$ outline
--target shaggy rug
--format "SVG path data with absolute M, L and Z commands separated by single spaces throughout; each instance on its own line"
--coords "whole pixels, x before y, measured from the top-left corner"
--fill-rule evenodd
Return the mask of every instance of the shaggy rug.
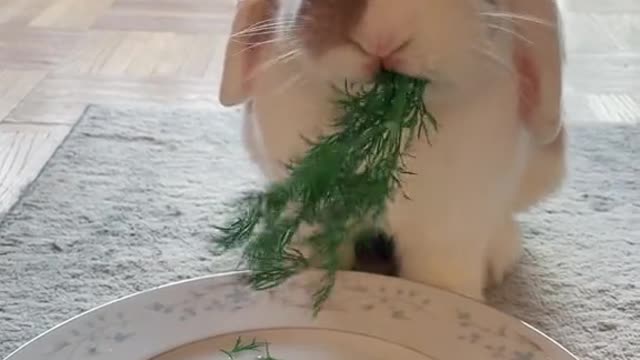
M 240 140 L 241 122 L 237 111 L 199 111 L 161 108 L 123 109 L 91 107 L 33 185 L 0 224 L 0 358 L 6 355 L 17 346 L 69 317 L 116 298 L 173 281 L 226 270 L 235 265 L 234 256 L 216 257 L 210 253 L 212 224 L 221 222 L 227 211 L 224 204 L 245 189 L 259 185 L 262 180 L 245 153 Z M 490 297 L 493 305 L 538 327 L 584 359 L 631 360 L 640 354 L 640 175 L 640 126 L 608 124 L 571 124 L 571 177 L 563 192 L 523 218 L 527 252 L 517 272 Z

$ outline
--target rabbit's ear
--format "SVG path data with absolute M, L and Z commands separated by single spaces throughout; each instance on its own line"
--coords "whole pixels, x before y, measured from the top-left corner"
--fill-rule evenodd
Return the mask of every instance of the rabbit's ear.
M 221 104 L 225 106 L 233 106 L 244 102 L 251 96 L 253 72 L 259 60 L 262 46 L 258 45 L 268 40 L 269 35 L 267 31 L 259 31 L 259 26 L 268 22 L 272 15 L 272 0 L 238 0 L 236 12 L 232 25 L 231 33 L 227 41 L 219 98 Z M 252 27 L 256 27 L 256 31 L 252 31 Z
M 515 37 L 515 45 L 513 55 L 514 67 L 519 77 L 519 90 L 520 100 L 519 107 L 520 115 L 536 142 L 543 144 L 551 143 L 559 135 L 562 125 L 562 75 L 564 58 L 560 17 L 555 0 L 508 0 L 509 12 L 513 13 L 517 32 L 523 36 Z

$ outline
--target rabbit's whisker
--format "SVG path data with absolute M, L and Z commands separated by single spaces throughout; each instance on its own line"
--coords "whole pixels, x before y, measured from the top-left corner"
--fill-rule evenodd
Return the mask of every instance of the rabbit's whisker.
M 513 73 L 515 72 L 511 63 L 505 60 L 505 59 L 489 49 L 485 47 L 477 47 L 475 46 L 471 48 L 497 66 L 501 69 Z
M 270 20 L 259 22 L 247 28 L 232 34 L 232 37 L 249 36 L 264 32 L 270 33 L 289 29 L 297 24 L 297 19 L 289 20 L 285 19 L 276 21 Z
M 269 45 L 267 44 L 283 43 L 288 41 L 293 40 L 293 38 L 285 37 L 277 37 L 279 38 L 270 39 L 258 42 L 244 42 L 236 41 L 238 42 L 245 45 L 249 45 L 248 46 L 233 55 L 234 56 L 240 55 L 246 51 L 249 51 L 255 48 L 262 46 Z
M 554 24 L 541 18 L 524 14 L 520 14 L 511 12 L 479 12 L 479 15 L 486 17 L 504 19 L 511 22 L 515 23 L 518 21 L 522 21 L 529 22 L 537 24 L 554 28 L 556 27 Z
M 272 67 L 279 64 L 284 64 L 291 61 L 299 56 L 302 52 L 297 48 L 272 58 L 264 62 L 257 67 L 251 77 L 252 78 L 268 70 Z
M 522 34 L 518 32 L 507 27 L 506 27 L 496 24 L 495 24 L 490 23 L 486 25 L 491 29 L 509 34 L 529 44 L 533 44 L 533 41 L 532 41 L 528 38 Z

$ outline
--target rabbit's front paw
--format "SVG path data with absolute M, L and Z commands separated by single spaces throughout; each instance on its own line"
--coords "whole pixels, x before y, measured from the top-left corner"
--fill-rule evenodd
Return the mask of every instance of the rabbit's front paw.
M 429 254 L 419 254 L 415 251 L 410 254 L 401 254 L 400 263 L 400 277 L 410 280 L 437 287 L 479 301 L 484 301 L 484 271 L 485 265 L 482 257 L 475 254 L 468 254 L 468 256 L 459 253 L 451 252 L 436 254 L 432 252 Z
M 510 217 L 499 230 L 496 236 L 492 238 L 489 245 L 487 257 L 488 261 L 488 277 L 487 286 L 493 286 L 500 285 L 517 264 L 521 257 L 522 253 L 522 243 L 519 228 L 516 222 Z

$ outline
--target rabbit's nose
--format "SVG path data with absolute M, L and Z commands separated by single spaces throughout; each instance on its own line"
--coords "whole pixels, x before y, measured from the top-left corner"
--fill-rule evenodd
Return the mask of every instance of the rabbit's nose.
M 356 41 L 361 48 L 367 53 L 377 58 L 384 59 L 404 48 L 408 44 L 408 40 L 402 37 L 395 36 L 391 34 L 387 34 L 385 35 L 371 36 L 361 39 L 356 39 Z

